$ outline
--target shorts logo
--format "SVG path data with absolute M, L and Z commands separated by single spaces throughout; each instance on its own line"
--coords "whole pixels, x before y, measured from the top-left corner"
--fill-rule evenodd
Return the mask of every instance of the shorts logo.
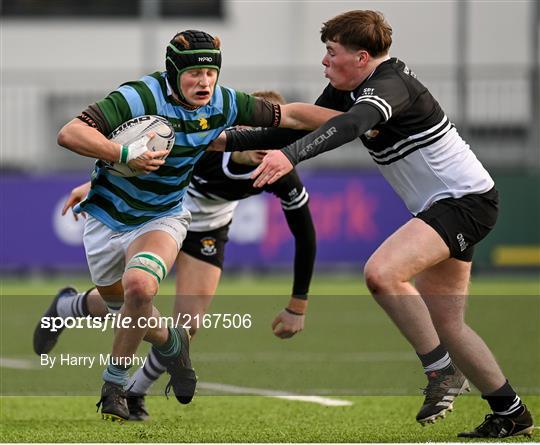
M 212 256 L 216 254 L 217 252 L 216 243 L 216 239 L 212 237 L 206 237 L 201 239 L 201 253 L 206 256 Z
M 458 233 L 456 237 L 460 247 L 460 251 L 462 252 L 468 247 L 468 243 L 466 242 L 462 233 Z

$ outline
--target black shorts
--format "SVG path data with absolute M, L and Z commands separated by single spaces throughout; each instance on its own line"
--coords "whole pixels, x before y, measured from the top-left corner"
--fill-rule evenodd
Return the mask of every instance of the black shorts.
M 225 244 L 228 240 L 228 233 L 230 224 L 214 230 L 202 232 L 196 232 L 188 230 L 187 234 L 182 246 L 181 251 L 195 258 L 223 269 Z
M 450 257 L 468 262 L 472 261 L 474 250 L 474 245 L 484 238 L 494 226 L 498 217 L 499 199 L 497 190 L 493 188 L 484 194 L 469 194 L 457 199 L 453 198 L 447 198 L 436 202 L 428 209 L 415 216 L 434 228 L 450 249 Z

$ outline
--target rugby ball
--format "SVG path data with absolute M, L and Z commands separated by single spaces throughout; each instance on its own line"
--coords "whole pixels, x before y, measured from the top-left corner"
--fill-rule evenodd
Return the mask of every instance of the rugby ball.
M 109 139 L 123 145 L 129 145 L 152 131 L 155 135 L 148 143 L 148 150 L 155 151 L 167 150 L 168 153 L 173 148 L 175 140 L 175 131 L 169 122 L 163 117 L 152 115 L 143 115 L 130 120 L 122 124 L 118 127 L 109 135 Z M 130 177 L 137 176 L 143 173 L 141 170 L 134 169 L 126 164 L 106 162 L 105 167 L 112 175 L 126 177 Z

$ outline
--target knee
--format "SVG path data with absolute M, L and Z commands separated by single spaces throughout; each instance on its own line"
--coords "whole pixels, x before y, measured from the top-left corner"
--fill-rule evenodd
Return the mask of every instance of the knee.
M 387 290 L 391 288 L 394 283 L 398 281 L 398 278 L 395 273 L 381 262 L 377 260 L 369 259 L 364 268 L 364 277 L 365 283 L 369 290 L 373 295 L 384 294 Z
M 147 277 L 142 274 L 126 274 L 123 281 L 124 287 L 124 295 L 125 303 L 139 307 L 145 306 L 152 303 L 154 295 L 157 293 L 158 287 L 156 280 L 150 276 Z

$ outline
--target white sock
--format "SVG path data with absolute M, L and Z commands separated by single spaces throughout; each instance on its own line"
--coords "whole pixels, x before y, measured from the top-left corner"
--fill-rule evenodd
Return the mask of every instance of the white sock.
M 424 371 L 426 374 L 430 372 L 440 370 L 445 368 L 451 364 L 451 362 L 452 362 L 448 353 L 446 353 L 442 358 L 433 363 L 428 366 L 424 366 Z
M 84 301 L 86 297 L 87 292 L 83 292 L 73 296 L 64 296 L 59 298 L 57 304 L 56 308 L 59 316 L 63 318 L 72 317 L 84 317 L 89 315 L 85 308 Z
M 154 350 L 152 348 L 147 356 L 145 364 L 136 371 L 131 378 L 127 386 L 131 390 L 128 392 L 135 394 L 146 394 L 153 383 L 166 371 L 166 367 L 159 363 Z

